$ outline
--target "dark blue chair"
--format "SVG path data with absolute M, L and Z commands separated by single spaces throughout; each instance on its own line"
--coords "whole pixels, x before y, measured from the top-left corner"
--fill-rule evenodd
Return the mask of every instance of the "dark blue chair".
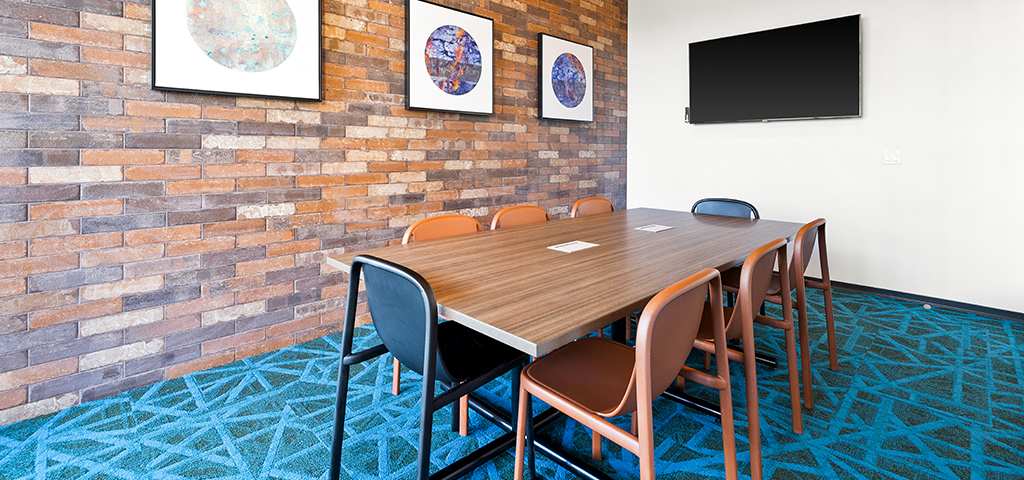
M 353 259 L 350 271 L 346 313 L 343 326 L 342 347 L 329 479 L 335 480 L 339 478 L 349 373 L 351 365 L 372 359 L 389 351 L 404 365 L 423 376 L 419 451 L 417 477 L 421 480 L 429 478 L 432 421 L 433 413 L 508 371 L 513 370 L 512 412 L 515 416 L 521 368 L 530 360 L 527 355 L 455 322 L 439 322 L 435 297 L 429 283 L 416 272 L 397 264 L 370 256 L 360 255 Z M 352 352 L 353 333 L 361 278 L 366 286 L 366 297 L 373 323 L 383 344 L 358 352 Z M 435 395 L 435 380 L 448 388 L 439 395 Z M 453 407 L 453 427 L 457 426 L 457 413 Z
M 760 219 L 759 214 L 756 208 L 751 204 L 741 200 L 725 198 L 704 198 L 696 202 L 691 209 L 692 213 L 719 215 L 734 217 Z

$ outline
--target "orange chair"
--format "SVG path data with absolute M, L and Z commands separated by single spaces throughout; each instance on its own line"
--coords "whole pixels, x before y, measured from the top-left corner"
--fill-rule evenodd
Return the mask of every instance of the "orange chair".
M 408 227 L 403 237 L 402 243 L 406 244 L 415 241 L 422 241 L 482 231 L 482 227 L 478 221 L 471 217 L 463 215 L 450 214 L 430 217 L 419 220 Z
M 722 294 L 719 273 L 713 269 L 706 269 L 663 290 L 648 303 L 640 317 L 635 348 L 606 339 L 591 337 L 581 339 L 538 359 L 524 368 L 521 377 L 514 479 L 521 480 L 524 474 L 524 450 L 529 446 L 526 462 L 532 479 L 534 473 L 533 457 L 532 395 L 552 406 L 640 457 L 640 479 L 655 479 L 655 452 L 652 403 L 673 381 L 677 375 L 719 389 L 722 412 L 723 445 L 726 478 L 737 479 L 734 429 L 722 307 Z M 718 375 L 714 376 L 685 367 L 684 363 L 700 327 L 702 311 L 710 311 L 718 352 Z M 622 430 L 605 419 L 633 413 L 638 435 Z M 710 287 L 711 308 L 703 306 Z
M 570 214 L 571 218 L 590 215 L 613 212 L 614 208 L 613 204 L 608 200 L 602 197 L 586 197 L 576 201 L 573 205 Z M 630 324 L 630 318 L 626 317 L 627 326 L 626 327 L 626 339 L 629 340 L 630 338 L 632 327 Z M 603 338 L 603 331 L 599 329 L 598 336 Z
M 813 408 L 813 391 L 810 361 L 806 291 L 806 287 L 817 288 L 823 291 L 830 364 L 832 371 L 838 371 L 837 350 L 832 301 L 832 293 L 829 273 L 825 240 L 825 219 L 819 218 L 803 226 L 798 232 L 795 238 L 794 254 L 790 261 L 789 275 L 790 279 L 790 286 L 796 289 L 797 296 L 794 306 L 798 312 L 798 326 L 800 333 L 802 383 L 804 404 L 808 408 Z M 817 239 L 821 274 L 821 281 L 812 280 L 805 277 L 806 270 L 812 259 L 815 241 Z M 768 289 L 766 300 L 781 306 L 782 300 L 780 295 L 781 280 L 777 272 L 773 277 Z M 739 281 L 739 274 L 733 270 L 722 273 L 724 289 L 735 291 Z
M 786 246 L 786 241 L 780 238 L 760 247 L 748 255 L 741 268 L 739 287 L 735 308 L 725 307 L 724 314 L 727 319 L 725 338 L 730 341 L 740 339 L 743 351 L 728 349 L 728 359 L 743 363 L 745 372 L 750 448 L 751 474 L 754 479 L 762 479 L 761 449 L 753 324 L 757 323 L 785 330 L 787 353 L 787 362 L 791 403 L 793 431 L 798 434 L 802 433 L 802 418 L 798 380 L 796 348 L 793 328 Z M 763 302 L 772 279 L 773 268 L 777 260 L 782 274 L 781 302 L 783 306 L 784 320 L 771 318 L 757 314 L 758 309 Z M 716 308 L 713 303 L 709 303 L 693 347 L 716 355 L 716 359 L 720 364 L 719 341 L 715 334 L 715 320 Z M 711 296 L 713 300 L 720 301 L 720 297 Z M 706 355 L 705 368 L 709 367 Z
M 504 208 L 495 214 L 490 225 L 491 230 L 547 221 L 551 218 L 546 210 L 538 206 L 528 205 L 517 205 Z
M 804 404 L 807 408 L 813 408 L 812 377 L 810 367 L 810 357 L 808 331 L 807 298 L 806 288 L 811 287 L 823 290 L 830 364 L 831 371 L 838 371 L 836 338 L 832 304 L 832 293 L 828 267 L 825 239 L 825 219 L 819 218 L 803 226 L 798 232 L 795 238 L 794 252 L 789 270 L 789 285 L 796 288 L 796 300 L 795 304 L 798 314 L 798 326 L 800 334 L 802 381 Z M 815 240 L 817 240 L 822 281 L 811 280 L 805 277 L 806 270 L 812 258 Z M 774 274 L 765 299 L 771 303 L 782 305 L 780 274 Z
M 423 241 L 482 231 L 482 227 L 478 221 L 471 217 L 463 215 L 440 215 L 422 219 L 408 226 L 401 243 L 406 244 L 416 241 Z M 468 398 L 463 396 L 460 400 L 459 431 L 462 436 L 468 435 Z M 393 362 L 393 394 L 398 395 L 400 391 L 401 371 L 400 361 L 396 357 Z
M 602 197 L 587 197 L 577 200 L 573 205 L 570 213 L 570 217 L 584 216 L 610 212 L 615 211 L 612 202 Z

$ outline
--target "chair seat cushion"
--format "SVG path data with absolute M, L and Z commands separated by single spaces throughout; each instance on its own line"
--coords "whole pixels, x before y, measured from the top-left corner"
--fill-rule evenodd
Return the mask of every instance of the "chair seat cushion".
M 585 409 L 604 416 L 616 410 L 631 382 L 635 360 L 635 351 L 631 347 L 604 338 L 588 337 L 567 345 L 533 362 L 524 369 L 524 378 L 540 385 L 564 399 Z
M 449 374 L 455 377 L 448 380 L 459 382 L 467 380 L 483 374 L 510 360 L 525 354 L 498 341 L 479 333 L 453 321 L 446 321 L 438 324 L 438 353 L 444 362 Z

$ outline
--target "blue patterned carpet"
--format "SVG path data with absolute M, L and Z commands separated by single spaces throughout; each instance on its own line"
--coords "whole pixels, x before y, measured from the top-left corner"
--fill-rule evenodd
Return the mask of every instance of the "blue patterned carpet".
M 958 478 L 1017 479 L 1024 477 L 1024 323 L 999 320 L 837 290 L 835 311 L 839 338 L 840 372 L 829 371 L 820 303 L 811 312 L 815 410 L 804 410 L 805 434 L 791 433 L 785 367 L 759 369 L 765 475 L 770 478 Z M 57 478 L 108 479 L 326 479 L 338 354 L 338 338 L 327 337 L 79 406 L 55 414 L 0 428 L 0 477 L 4 479 Z M 354 368 L 344 453 L 346 478 L 411 478 L 418 430 L 418 376 L 407 373 L 402 396 L 390 395 L 390 355 Z M 721 478 L 721 430 L 715 420 L 660 398 L 655 411 L 658 479 Z M 501 434 L 498 429 L 473 414 L 468 438 L 449 432 L 448 408 L 435 415 L 433 471 Z M 540 433 L 584 454 L 589 451 L 589 431 L 563 419 Z M 741 367 L 732 367 L 741 473 L 749 473 Z M 596 465 L 616 478 L 637 478 L 635 456 L 605 442 L 605 461 Z M 512 456 L 507 453 L 473 472 L 472 479 L 511 478 Z M 784 359 L 782 333 L 764 331 L 757 347 Z M 484 396 L 497 403 L 510 394 L 507 380 L 490 383 Z M 538 468 L 544 478 L 571 478 L 569 473 L 540 458 Z M 371 327 L 363 327 L 355 340 L 364 347 L 377 342 Z

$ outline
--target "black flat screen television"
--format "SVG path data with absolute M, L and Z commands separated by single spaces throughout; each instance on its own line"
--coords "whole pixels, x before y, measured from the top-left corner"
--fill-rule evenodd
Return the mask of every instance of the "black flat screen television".
M 689 63 L 690 95 L 689 122 L 694 124 L 804 119 L 857 117 L 861 115 L 860 48 L 860 14 L 810 23 L 698 42 L 689 44 Z

